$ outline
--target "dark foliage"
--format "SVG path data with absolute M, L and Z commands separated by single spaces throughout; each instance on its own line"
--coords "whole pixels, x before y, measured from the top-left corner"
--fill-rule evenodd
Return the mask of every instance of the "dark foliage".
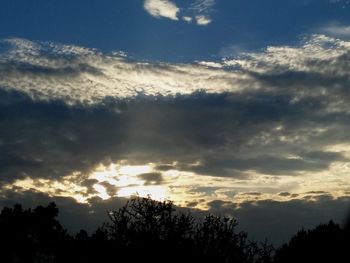
M 329 262 L 344 263 L 350 262 L 349 249 L 350 251 L 350 236 L 348 231 L 343 229 L 338 225 L 331 221 L 329 223 L 320 225 L 314 229 L 308 231 L 304 230 L 299 231 L 296 235 L 292 237 L 288 244 L 286 244 L 276 251 L 275 260 L 276 263 L 284 263 L 305 262 L 310 263 Z
M 54 203 L 51 203 L 46 207 L 39 206 L 33 210 L 23 210 L 21 205 L 16 205 L 12 208 L 4 208 L 0 215 L 0 236 L 1 262 L 34 262 L 35 260 L 39 262 L 51 262 L 60 252 L 62 241 L 69 237 L 56 218 L 58 214 L 58 209 Z
M 132 199 L 123 207 L 115 211 L 108 211 L 109 222 L 100 227 L 91 236 L 84 230 L 79 231 L 75 236 L 68 234 L 57 220 L 58 210 L 55 204 L 51 203 L 46 207 L 38 206 L 37 208 L 24 210 L 20 205 L 16 205 L 12 208 L 4 208 L 0 215 L 0 262 L 10 263 L 21 262 L 25 263 L 98 262 L 181 262 L 247 263 L 332 262 L 350 262 L 347 251 L 349 251 L 350 237 L 348 228 L 343 229 L 332 222 L 309 231 L 301 230 L 290 241 L 275 252 L 267 242 L 263 243 L 254 242 L 249 240 L 246 233 L 236 231 L 237 221 L 232 218 L 214 216 L 210 214 L 202 218 L 196 218 L 190 213 L 176 211 L 171 201 L 158 202 L 148 198 L 136 198 Z
M 235 219 L 208 215 L 200 220 L 196 220 L 191 213 L 180 213 L 175 211 L 172 202 L 167 201 L 163 202 L 154 201 L 149 198 L 134 198 L 121 209 L 109 213 L 110 222 L 107 226 L 109 237 L 121 250 L 122 255 L 133 261 L 143 260 L 155 262 L 243 262 L 251 263 L 260 262 L 270 262 L 272 251 L 271 247 L 260 245 L 257 243 L 249 241 L 246 234 L 242 232 L 237 233 L 235 230 L 237 223 Z
M 16 205 L 12 208 L 4 208 L 0 215 L 0 234 L 1 262 L 24 262 L 28 263 L 35 262 L 47 263 L 70 262 L 202 262 L 229 262 L 246 263 L 271 262 L 272 247 L 268 245 L 249 241 L 246 234 L 235 230 L 237 223 L 235 219 L 210 215 L 197 219 L 190 213 L 177 212 L 170 201 L 159 202 L 148 198 L 141 198 L 137 197 L 132 199 L 123 207 L 115 211 L 108 212 L 109 222 L 96 230 L 90 237 L 84 229 L 80 231 L 74 236 L 69 235 L 63 228 L 57 220 L 58 210 L 55 204 L 51 203 L 46 207 L 39 206 L 33 210 L 29 209 L 23 210 L 20 205 Z

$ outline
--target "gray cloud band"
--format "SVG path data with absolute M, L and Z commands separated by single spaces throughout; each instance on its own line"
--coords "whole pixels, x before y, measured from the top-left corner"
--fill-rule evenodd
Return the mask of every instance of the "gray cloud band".
M 348 158 L 343 153 L 331 151 L 326 147 L 340 143 L 348 143 L 349 110 L 348 101 L 350 43 L 316 34 L 307 39 L 298 47 L 270 47 L 266 52 L 246 54 L 239 58 L 227 59 L 221 63 L 169 64 L 131 61 L 120 55 L 105 55 L 91 49 L 13 39 L 2 42 L 4 52 L 0 55 L 0 119 L 0 179 L 7 182 L 23 177 L 58 178 L 75 172 L 88 173 L 98 164 L 127 160 L 131 163 L 156 163 L 161 170 L 174 169 L 221 177 L 234 177 L 245 178 L 248 171 L 273 175 L 298 175 L 304 172 L 325 170 L 334 162 L 347 162 Z M 145 175 L 148 181 L 162 182 L 160 174 Z

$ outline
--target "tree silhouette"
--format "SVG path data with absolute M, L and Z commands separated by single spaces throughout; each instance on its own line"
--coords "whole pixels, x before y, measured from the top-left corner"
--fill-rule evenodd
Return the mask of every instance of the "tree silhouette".
M 232 218 L 215 216 L 210 214 L 200 218 L 196 217 L 190 212 L 178 211 L 170 200 L 161 202 L 146 198 L 134 197 L 121 208 L 107 213 L 110 220 L 90 235 L 83 229 L 73 236 L 67 233 L 57 220 L 58 210 L 55 204 L 51 203 L 47 207 L 39 206 L 34 209 L 23 209 L 20 205 L 16 205 L 12 208 L 4 208 L 0 215 L 0 262 L 10 263 L 21 262 L 32 263 L 105 262 L 204 262 L 227 263 L 231 262 L 240 263 L 270 263 L 272 259 L 272 247 L 266 243 L 262 244 L 248 240 L 246 233 L 236 231 L 237 221 Z
M 1 256 L 4 258 L 4 262 L 32 262 L 35 260 L 43 260 L 46 262 L 52 261 L 55 255 L 59 254 L 60 242 L 67 237 L 66 233 L 56 218 L 58 214 L 58 209 L 54 203 L 51 203 L 46 207 L 39 206 L 33 210 L 29 209 L 23 210 L 22 206 L 18 204 L 11 208 L 4 208 L 0 215 L 0 245 L 2 250 L 6 252 Z
M 161 202 L 153 200 L 149 197 L 145 198 L 135 197 L 123 207 L 115 211 L 109 212 L 110 224 L 108 224 L 109 235 L 113 241 L 115 241 L 125 254 L 132 255 L 132 260 L 146 259 L 155 262 L 163 262 L 165 258 L 169 262 L 187 261 L 193 262 L 270 262 L 272 249 L 265 246 L 261 246 L 254 242 L 248 241 L 246 233 L 241 232 L 237 233 L 236 230 L 237 223 L 235 219 L 224 217 L 218 217 L 210 214 L 206 216 L 201 220 L 196 220 L 191 213 L 176 212 L 172 202 L 168 201 Z M 137 254 L 132 254 L 132 251 L 137 251 Z
M 275 260 L 276 263 L 307 262 L 309 263 L 316 262 L 350 262 L 350 258 L 348 254 L 350 247 L 348 232 L 343 229 L 332 221 L 327 224 L 322 224 L 314 229 L 307 231 L 303 229 L 293 236 L 289 242 L 276 251 Z

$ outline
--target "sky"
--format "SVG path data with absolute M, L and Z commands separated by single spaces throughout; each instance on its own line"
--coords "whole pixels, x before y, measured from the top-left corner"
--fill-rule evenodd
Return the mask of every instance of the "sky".
M 171 199 L 178 206 L 236 217 L 240 227 L 259 240 L 268 237 L 274 244 L 280 244 L 301 227 L 310 227 L 332 219 L 342 224 L 350 208 L 350 137 L 348 133 L 350 116 L 349 97 L 350 71 L 350 0 L 296 0 L 292 1 L 258 0 L 136 0 L 130 1 L 106 0 L 76 1 L 59 0 L 6 0 L 0 2 L 0 207 L 18 202 L 31 206 L 56 201 L 61 210 L 62 221 L 71 229 L 77 230 L 83 226 L 92 229 L 105 220 L 106 210 L 120 207 L 131 195 L 150 196 L 158 200 Z

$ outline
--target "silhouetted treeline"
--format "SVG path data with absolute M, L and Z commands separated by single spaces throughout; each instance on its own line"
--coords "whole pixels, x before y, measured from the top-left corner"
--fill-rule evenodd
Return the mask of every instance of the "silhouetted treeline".
M 327 224 L 323 224 L 311 230 L 302 230 L 292 237 L 290 241 L 277 250 L 275 256 L 275 262 L 278 263 L 313 262 L 346 263 L 350 263 L 350 233 L 347 229 L 343 229 L 338 225 L 331 221 Z
M 147 198 L 132 198 L 124 207 L 114 211 L 107 212 L 110 220 L 90 235 L 83 229 L 74 236 L 70 235 L 57 220 L 58 212 L 57 206 L 53 202 L 46 207 L 39 206 L 34 209 L 23 209 L 20 205 L 16 205 L 12 208 L 4 208 L 0 215 L 0 262 L 23 262 L 27 263 L 36 262 L 44 263 L 51 262 L 153 262 L 189 262 L 240 263 L 325 262 L 350 262 L 342 260 L 349 248 L 348 231 L 331 222 L 326 225 L 322 225 L 313 230 L 307 231 L 302 230 L 286 244 L 276 251 L 267 242 L 261 243 L 249 240 L 246 233 L 236 231 L 237 221 L 232 218 L 214 216 L 209 214 L 199 219 L 194 217 L 192 213 L 176 211 L 171 201 L 160 202 Z

